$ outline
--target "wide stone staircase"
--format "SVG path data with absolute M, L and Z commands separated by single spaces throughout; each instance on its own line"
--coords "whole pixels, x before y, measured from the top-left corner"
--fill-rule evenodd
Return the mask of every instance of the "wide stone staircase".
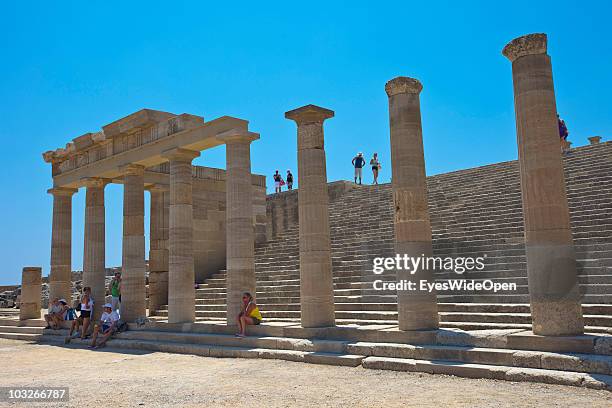
M 428 177 L 429 204 L 432 223 L 434 255 L 444 257 L 485 257 L 485 270 L 465 272 L 461 275 L 451 272 L 436 272 L 437 279 L 468 279 L 515 283 L 516 291 L 484 292 L 438 292 L 441 327 L 467 329 L 530 328 L 530 319 L 519 173 L 516 160 Z M 395 281 L 394 271 L 376 275 L 372 271 L 373 258 L 393 256 L 393 215 L 391 185 L 357 186 L 330 200 L 330 220 L 335 300 L 337 324 L 394 324 L 397 318 L 395 293 L 373 290 L 372 283 L 375 279 Z M 584 313 L 589 332 L 612 332 L 612 142 L 575 148 L 564 157 L 567 189 Z M 266 321 L 299 322 L 299 272 L 298 225 L 289 225 L 287 229 L 256 249 L 257 300 Z M 196 294 L 197 319 L 204 321 L 225 321 L 225 273 L 224 269 L 201 284 Z M 168 313 L 164 306 L 156 315 L 163 317 Z

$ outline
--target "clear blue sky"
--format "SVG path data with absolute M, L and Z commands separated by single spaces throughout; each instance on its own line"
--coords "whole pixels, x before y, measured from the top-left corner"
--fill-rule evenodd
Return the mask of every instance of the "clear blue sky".
M 602 135 L 608 141 L 612 133 L 611 97 L 612 45 L 610 18 L 612 7 L 609 1 L 514 1 L 505 5 L 489 1 L 425 2 L 233 2 L 231 7 L 211 2 L 17 1 L 3 3 L 0 15 L 0 106 L 3 170 L 0 174 L 4 194 L 0 204 L 2 243 L 0 247 L 0 285 L 19 282 L 22 265 L 43 265 L 45 276 L 49 270 L 52 199 L 45 191 L 51 186 L 50 168 L 42 159 L 40 153 L 63 145 L 73 138 L 145 107 L 173 112 L 203 115 L 207 120 L 227 114 L 250 120 L 250 129 L 261 133 L 261 140 L 252 145 L 253 172 L 269 175 L 276 169 L 296 169 L 296 132 L 294 123 L 284 119 L 284 111 L 311 103 L 335 110 L 336 116 L 325 125 L 329 180 L 352 178 L 350 161 L 356 151 L 378 152 L 383 165 L 381 180 L 390 179 L 387 98 L 383 88 L 386 81 L 400 75 L 418 77 L 425 87 L 421 95 L 425 149 L 428 175 L 517 158 L 510 63 L 500 53 L 506 42 L 525 33 L 542 32 L 548 33 L 559 111 L 567 122 L 574 145 L 585 145 L 587 136 Z M 107 189 L 107 267 L 121 264 L 122 187 L 110 185 Z M 84 190 L 73 199 L 73 270 L 82 268 Z M 224 168 L 224 151 L 220 148 L 203 153 L 197 164 Z

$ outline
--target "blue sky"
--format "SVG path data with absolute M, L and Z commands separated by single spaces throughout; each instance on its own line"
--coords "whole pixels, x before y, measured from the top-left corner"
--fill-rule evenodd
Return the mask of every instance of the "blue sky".
M 542 32 L 548 33 L 559 112 L 566 119 L 574 145 L 584 145 L 588 136 L 601 135 L 608 141 L 612 133 L 611 103 L 612 35 L 609 20 L 612 2 L 523 1 L 503 2 L 359 2 L 232 2 L 230 7 L 221 2 L 187 2 L 43 1 L 39 2 L 4 2 L 0 16 L 0 39 L 2 46 L 0 69 L 0 136 L 4 150 L 1 177 L 4 192 L 0 207 L 3 241 L 0 247 L 0 284 L 17 283 L 23 265 L 42 265 L 46 276 L 49 270 L 52 199 L 45 191 L 51 186 L 50 166 L 42 161 L 41 152 L 61 146 L 73 138 L 145 107 L 173 112 L 203 115 L 207 120 L 227 114 L 249 120 L 251 129 L 261 133 L 261 140 L 252 145 L 252 171 L 270 176 L 275 169 L 296 169 L 296 132 L 294 123 L 284 119 L 284 112 L 311 102 L 337 112 L 325 125 L 329 180 L 352 178 L 350 161 L 356 151 L 378 152 L 383 165 L 381 181 L 390 179 L 387 98 L 383 88 L 386 81 L 400 75 L 418 77 L 425 87 L 421 95 L 425 151 L 428 175 L 516 158 L 511 65 L 500 53 L 506 42 L 525 33 Z M 107 267 L 121 264 L 122 187 L 107 186 Z M 82 268 L 84 190 L 73 199 L 73 270 Z M 223 148 L 204 152 L 195 164 L 225 167 Z

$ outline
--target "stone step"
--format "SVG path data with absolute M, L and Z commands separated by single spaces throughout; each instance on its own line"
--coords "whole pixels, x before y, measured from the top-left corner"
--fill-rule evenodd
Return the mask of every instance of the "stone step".
M 35 334 L 42 334 L 44 327 L 38 327 L 20 326 L 14 325 L 4 326 L 0 325 L 0 333 L 12 333 Z
M 416 345 L 393 343 L 354 342 L 347 345 L 346 350 L 350 353 L 368 356 L 437 361 L 452 361 L 462 363 L 472 363 L 489 365 L 569 371 L 595 374 L 612 375 L 612 356 L 608 356 L 574 353 L 561 353 L 478 347 L 439 345 Z
M 123 349 L 131 349 L 183 354 L 191 354 L 201 356 L 221 358 L 263 358 L 302 362 L 316 364 L 323 364 L 355 367 L 360 365 L 364 356 L 353 355 L 342 353 L 296 350 L 289 348 L 282 349 L 259 347 L 248 347 L 249 338 L 236 338 L 238 345 L 242 339 L 244 346 L 224 346 L 215 344 L 141 339 L 137 336 L 133 339 L 125 339 L 126 335 L 131 332 L 126 332 L 118 335 L 107 342 L 108 347 Z M 79 339 L 72 339 L 69 344 L 82 347 L 88 346 L 90 342 Z M 57 342 L 56 336 L 46 336 L 42 341 Z M 300 339 L 299 343 L 309 343 Z M 288 339 L 281 339 L 278 343 Z M 199 333 L 196 337 L 203 336 Z
M 366 357 L 362 362 L 362 366 L 367 369 L 375 369 L 414 372 L 423 372 L 433 374 L 442 374 L 470 378 L 484 378 L 510 381 L 515 382 L 532 382 L 567 385 L 597 389 L 603 389 L 612 390 L 612 376 L 606 375 L 598 375 L 594 376 L 586 373 L 578 373 L 555 370 L 546 370 L 530 368 L 521 368 L 480 364 L 470 364 L 439 360 L 435 361 L 382 357 Z

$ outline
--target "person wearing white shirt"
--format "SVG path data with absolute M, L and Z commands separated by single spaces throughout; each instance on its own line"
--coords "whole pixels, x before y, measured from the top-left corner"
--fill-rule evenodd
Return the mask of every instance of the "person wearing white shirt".
M 116 330 L 119 323 L 120 317 L 117 311 L 113 309 L 112 304 L 108 303 L 103 306 L 104 311 L 101 316 L 99 324 L 96 324 L 93 331 L 92 340 L 90 347 L 93 348 L 97 348 L 104 347 L 105 343 L 112 335 Z M 100 330 L 102 333 L 102 338 L 99 344 L 95 344 Z

